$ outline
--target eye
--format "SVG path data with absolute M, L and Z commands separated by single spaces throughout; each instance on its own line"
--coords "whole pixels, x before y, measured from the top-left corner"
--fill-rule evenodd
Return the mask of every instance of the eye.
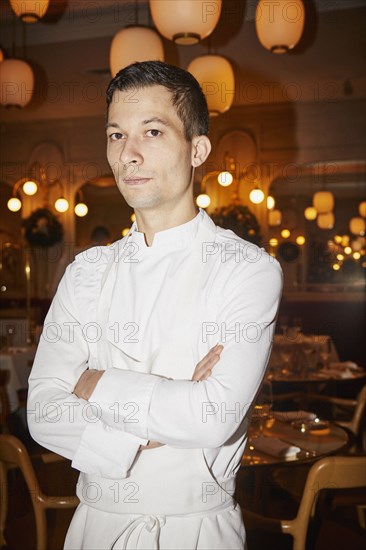
M 116 132 L 117 133 L 113 133 L 109 135 L 109 139 L 113 141 L 115 141 L 119 140 L 123 138 L 123 134 Z
M 161 131 L 160 131 L 156 129 L 152 129 L 147 131 L 147 136 L 150 137 L 159 137 L 157 136 L 161 135 Z

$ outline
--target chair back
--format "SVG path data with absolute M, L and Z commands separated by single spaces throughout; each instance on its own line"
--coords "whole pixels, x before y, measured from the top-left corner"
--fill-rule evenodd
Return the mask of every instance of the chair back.
M 28 488 L 32 496 L 36 499 L 42 501 L 43 494 L 42 494 L 27 450 L 21 441 L 14 436 L 10 435 L 0 434 L 0 461 L 8 465 L 16 465 L 21 470 Z
M 41 490 L 30 459 L 27 449 L 19 439 L 12 435 L 0 434 L 0 488 L 3 493 L 2 500 L 2 505 L 0 509 L 0 543 L 4 545 L 4 533 L 7 509 L 7 477 L 6 472 L 9 467 L 17 466 L 21 470 L 30 493 L 35 517 L 37 538 L 37 550 L 47 550 L 47 520 L 45 512 L 47 508 L 56 508 L 67 509 L 74 508 L 78 505 L 79 501 L 77 497 L 69 496 L 55 496 L 45 495 Z M 53 455 L 58 459 L 63 459 L 57 455 Z
M 360 435 L 362 427 L 362 423 L 364 416 L 366 405 L 366 383 L 361 390 L 357 397 L 357 401 L 354 412 L 353 416 L 349 424 L 349 427 L 357 437 Z
M 0 370 L 0 429 L 2 433 L 8 433 L 7 418 L 10 413 L 10 408 L 7 388 L 10 378 L 10 370 Z
M 313 465 L 308 474 L 298 512 L 297 517 L 293 520 L 281 520 L 281 527 L 283 532 L 290 534 L 294 537 L 294 543 L 293 550 L 305 550 L 306 537 L 311 516 L 313 515 L 319 492 L 324 489 L 336 489 L 366 487 L 366 456 L 334 456 L 321 459 Z

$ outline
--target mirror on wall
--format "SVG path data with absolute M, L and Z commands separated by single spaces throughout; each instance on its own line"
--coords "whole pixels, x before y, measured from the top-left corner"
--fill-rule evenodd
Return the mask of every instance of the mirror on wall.
M 365 254 L 365 217 L 364 207 L 360 206 L 365 200 L 366 172 L 364 163 L 327 163 L 320 165 L 306 167 L 295 175 L 276 178 L 270 186 L 269 193 L 275 200 L 275 206 L 269 214 L 269 238 L 274 239 L 272 249 L 281 263 L 285 274 L 285 290 L 324 290 L 326 284 L 329 290 L 343 288 L 349 290 L 364 290 L 366 269 Z

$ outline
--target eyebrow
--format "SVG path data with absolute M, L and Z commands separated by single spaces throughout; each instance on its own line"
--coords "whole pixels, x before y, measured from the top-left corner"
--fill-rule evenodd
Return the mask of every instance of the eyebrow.
M 166 127 L 170 127 L 171 125 L 170 123 L 165 120 L 158 117 L 152 117 L 150 118 L 142 121 L 141 124 L 143 126 L 150 124 L 148 123 L 156 122 L 161 124 L 165 126 Z M 120 127 L 118 123 L 112 122 L 107 122 L 105 126 L 106 130 L 108 130 L 108 128 L 115 128 L 120 129 Z

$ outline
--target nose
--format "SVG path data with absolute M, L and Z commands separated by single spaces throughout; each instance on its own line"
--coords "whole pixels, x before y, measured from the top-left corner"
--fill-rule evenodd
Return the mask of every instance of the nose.
M 126 167 L 133 166 L 138 166 L 142 164 L 143 158 L 138 146 L 137 142 L 133 138 L 129 137 L 125 141 L 121 150 L 119 159 L 122 164 Z

